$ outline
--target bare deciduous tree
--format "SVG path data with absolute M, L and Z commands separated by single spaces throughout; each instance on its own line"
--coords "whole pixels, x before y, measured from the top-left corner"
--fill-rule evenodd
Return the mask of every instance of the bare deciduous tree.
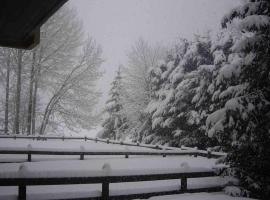
M 49 19 L 41 28 L 41 42 L 33 51 L 12 50 L 7 55 L 8 49 L 4 48 L 0 48 L 0 61 L 4 68 L 0 70 L 1 80 L 0 90 L 6 90 L 5 100 L 1 98 L 0 111 L 4 115 L 0 120 L 0 124 L 7 133 L 9 124 L 13 124 L 13 132 L 17 134 L 34 134 L 37 132 L 41 134 L 45 134 L 46 130 L 51 131 L 58 130 L 58 127 L 63 126 L 73 130 L 77 128 L 90 128 L 97 120 L 92 115 L 92 110 L 98 98 L 99 94 L 95 89 L 95 82 L 101 75 L 98 69 L 102 62 L 101 55 L 101 49 L 93 39 L 84 39 L 82 27 L 82 23 L 78 20 L 76 12 L 67 5 L 62 8 Z
M 159 45 L 154 46 L 150 46 L 147 42 L 140 38 L 131 49 L 128 53 L 128 65 L 123 69 L 123 74 L 125 89 L 123 92 L 124 100 L 124 109 L 127 114 L 127 117 L 130 123 L 133 123 L 130 127 L 134 127 L 138 129 L 146 121 L 144 117 L 144 111 L 151 98 L 151 88 L 150 79 L 148 73 L 150 69 L 155 67 L 158 65 L 158 61 L 165 58 L 166 53 L 166 49 Z M 133 122 L 139 123 L 135 124 Z
M 19 134 L 20 128 L 20 109 L 21 91 L 21 83 L 22 65 L 23 54 L 22 50 L 18 50 L 17 53 L 17 69 L 16 73 L 17 77 L 16 82 L 16 92 L 15 107 L 15 111 L 14 128 L 14 132 L 15 134 Z
M 54 114 L 58 114 L 58 117 L 62 117 L 62 118 L 70 128 L 74 127 L 78 124 L 85 126 L 83 120 L 87 120 L 88 123 L 92 123 L 85 116 L 91 117 L 89 118 L 93 120 L 94 118 L 90 116 L 91 110 L 88 109 L 93 107 L 88 104 L 96 101 L 95 99 L 98 93 L 93 90 L 94 83 L 101 74 L 98 72 L 98 68 L 102 62 L 101 55 L 101 50 L 91 38 L 86 43 L 86 44 L 77 62 L 73 67 L 62 79 L 57 85 L 51 98 L 46 107 L 43 117 L 40 130 L 40 134 L 44 134 L 46 128 L 50 117 Z M 78 123 L 71 123 L 75 121 Z

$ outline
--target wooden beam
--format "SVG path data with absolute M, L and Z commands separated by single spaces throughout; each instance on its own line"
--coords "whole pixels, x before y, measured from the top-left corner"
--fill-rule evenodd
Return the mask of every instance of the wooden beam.
M 24 185 L 19 185 L 18 190 L 18 200 L 26 200 L 26 186 Z

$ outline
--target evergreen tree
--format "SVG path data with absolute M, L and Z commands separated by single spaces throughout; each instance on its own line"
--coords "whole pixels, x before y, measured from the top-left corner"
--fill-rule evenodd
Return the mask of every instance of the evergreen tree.
M 122 95 L 123 86 L 122 82 L 121 69 L 120 66 L 115 77 L 112 83 L 111 84 L 112 86 L 109 93 L 110 97 L 108 101 L 106 102 L 106 106 L 105 111 L 107 115 L 107 117 L 103 123 L 103 125 L 102 123 L 103 129 L 100 134 L 100 137 L 112 139 L 117 140 L 124 137 L 125 135 L 125 130 L 128 128 L 125 115 L 123 114 Z
M 208 144 L 200 139 L 208 140 L 204 133 L 205 131 L 199 128 L 204 125 L 205 115 L 201 110 L 197 109 L 195 102 L 192 101 L 197 92 L 198 89 L 202 83 L 202 78 L 199 73 L 199 67 L 202 65 L 209 65 L 213 63 L 213 58 L 210 49 L 211 43 L 209 37 L 201 37 L 197 36 L 193 42 L 189 43 L 183 39 L 182 44 L 182 51 L 176 56 L 172 56 L 168 57 L 167 62 L 161 65 L 154 73 L 153 80 L 161 79 L 152 83 L 157 84 L 154 98 L 148 107 L 148 111 L 151 113 L 152 119 L 152 127 L 154 130 L 154 134 L 150 135 L 147 139 L 152 139 L 153 144 L 157 142 L 163 143 L 167 143 L 171 145 L 178 146 L 182 145 L 197 146 L 204 148 Z
M 129 132 L 133 140 L 141 141 L 147 135 L 152 132 L 151 129 L 151 118 L 147 112 L 145 112 L 145 108 L 146 108 L 151 99 L 152 91 L 151 85 L 151 81 L 148 73 L 150 69 L 157 67 L 159 60 L 164 58 L 165 52 L 165 48 L 159 45 L 151 45 L 143 39 L 138 39 L 128 52 L 128 62 L 123 71 L 123 81 L 125 86 L 123 96 L 123 108 L 128 120 L 129 128 Z
M 171 85 L 170 84 L 168 80 L 169 75 L 178 64 L 179 58 L 177 55 L 177 59 L 178 60 L 174 61 L 176 58 L 174 58 L 170 53 L 164 63 L 159 63 L 161 64 L 157 67 L 151 69 L 149 74 L 151 82 L 152 93 L 151 96 L 151 100 L 148 105 L 146 111 L 149 113 L 150 117 L 150 121 L 149 125 L 152 125 L 148 128 L 152 131 L 148 131 L 148 134 L 145 134 L 143 140 L 147 143 L 165 143 L 168 139 L 166 140 L 164 136 L 166 135 L 165 133 L 166 129 L 163 129 L 164 133 L 163 135 L 158 134 L 158 132 L 162 130 L 162 126 L 159 126 L 159 124 L 164 119 L 159 115 L 162 113 L 156 114 L 158 113 L 154 113 L 159 109 L 160 111 L 164 111 L 167 107 L 167 100 L 165 103 L 161 102 L 166 95 L 166 93 L 168 93 L 172 91 Z
M 218 72 L 215 83 L 219 89 L 215 98 L 220 99 L 220 109 L 218 109 L 209 116 L 207 120 L 208 135 L 216 137 L 222 142 L 225 149 L 229 152 L 226 161 L 231 166 L 231 170 L 240 180 L 240 185 L 245 189 L 242 189 L 243 194 L 250 194 L 258 198 L 269 199 L 270 195 L 270 175 L 269 171 L 270 165 L 270 152 L 269 148 L 270 142 L 270 81 L 269 77 L 270 71 L 270 62 L 269 53 L 270 43 L 269 39 L 270 33 L 270 4 L 268 1 L 259 0 L 248 2 L 242 6 L 232 10 L 222 21 L 222 27 L 230 31 L 233 45 L 230 50 L 227 60 L 223 62 Z

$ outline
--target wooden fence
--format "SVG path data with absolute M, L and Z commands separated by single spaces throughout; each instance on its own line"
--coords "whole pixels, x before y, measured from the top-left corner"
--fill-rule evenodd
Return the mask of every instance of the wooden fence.
M 145 174 L 118 176 L 107 176 L 85 177 L 62 177 L 48 178 L 44 177 L 34 178 L 0 178 L 0 186 L 18 186 L 18 200 L 26 200 L 26 194 L 27 186 L 36 185 L 55 185 L 78 184 L 93 184 L 97 183 L 102 184 L 102 192 L 101 196 L 90 198 L 86 198 L 84 199 L 103 200 L 113 200 L 143 198 L 148 198 L 152 196 L 174 194 L 178 194 L 186 192 L 213 192 L 222 190 L 222 186 L 212 187 L 191 189 L 193 188 L 187 188 L 187 178 L 193 178 L 217 176 L 217 174 L 213 171 L 200 171 L 202 172 L 178 173 L 169 173 Z M 83 160 L 85 155 L 123 155 L 127 158 L 132 155 L 153 155 L 157 156 L 159 155 L 164 157 L 169 156 L 180 156 L 185 155 L 202 156 L 210 158 L 216 158 L 225 155 L 217 152 L 197 150 L 198 149 L 183 147 L 179 148 L 167 147 L 156 145 L 152 145 L 136 143 L 128 143 L 121 141 L 114 141 L 106 139 L 83 137 L 63 137 L 41 136 L 0 135 L 0 138 L 26 139 L 41 140 L 49 140 L 53 139 L 60 140 L 85 140 L 83 141 L 91 140 L 97 142 L 125 145 L 130 146 L 146 147 L 156 150 L 148 151 L 92 151 L 81 150 L 77 151 L 65 150 L 41 150 L 37 149 L 15 150 L 6 150 L 4 149 L 0 150 L 0 154 L 23 154 L 27 155 L 27 159 L 30 163 L 32 160 L 32 155 L 78 155 L 81 160 Z M 109 191 L 109 183 L 133 182 L 163 180 L 169 180 L 171 179 L 181 179 L 181 186 L 179 190 L 154 192 L 149 193 L 131 194 L 115 196 L 110 196 Z
M 82 140 L 86 141 L 88 140 L 92 141 L 105 143 L 110 144 L 116 144 L 128 146 L 133 146 L 142 147 L 159 150 L 163 150 L 163 152 L 134 152 L 128 151 L 130 152 L 85 152 L 81 151 L 81 152 L 75 151 L 77 152 L 65 151 L 36 151 L 32 150 L 26 151 L 28 150 L 22 151 L 13 151 L 9 150 L 5 151 L 0 149 L 0 154 L 28 154 L 28 161 L 31 161 L 31 154 L 48 155 L 80 155 L 80 159 L 83 160 L 85 155 L 124 155 L 127 157 L 130 155 L 163 155 L 164 157 L 167 155 L 188 155 L 201 156 L 209 158 L 218 158 L 226 155 L 226 153 L 214 152 L 209 149 L 208 151 L 203 150 L 199 150 L 196 148 L 191 148 L 183 146 L 180 148 L 163 146 L 157 145 L 143 144 L 138 142 L 136 143 L 129 143 L 121 141 L 117 141 L 113 140 L 96 138 L 86 137 L 68 137 L 62 136 L 64 137 L 44 136 L 33 136 L 11 135 L 0 135 L 0 138 L 5 139 L 11 138 L 15 139 L 21 139 L 44 140 Z M 171 150 L 166 152 L 165 150 Z M 185 150 L 189 150 L 186 153 Z M 173 150 L 175 152 L 169 152 Z
M 86 141 L 88 140 L 92 141 L 105 143 L 110 144 L 117 144 L 131 146 L 137 146 L 155 149 L 162 149 L 167 147 L 162 147 L 158 145 L 144 144 L 138 142 L 136 143 L 130 143 L 122 141 L 113 140 L 97 138 L 90 137 L 84 136 L 86 137 L 70 137 L 64 136 L 60 137 L 56 136 L 36 136 L 18 135 L 1 135 L 0 133 L 0 138 L 5 139 L 23 139 L 42 140 L 63 140 L 61 141 L 68 140 L 82 140 Z
M 210 151 L 206 156 L 204 153 L 196 152 L 195 150 L 194 152 L 190 151 L 178 151 L 180 152 L 174 151 L 62 151 L 42 150 L 0 150 L 0 154 L 11 154 L 15 155 L 18 154 L 22 154 L 27 155 L 27 161 L 30 162 L 32 161 L 32 155 L 78 155 L 80 159 L 80 160 L 84 160 L 85 155 L 112 155 L 119 156 L 124 155 L 126 159 L 127 158 L 132 155 L 156 156 L 160 156 L 159 155 L 164 157 L 169 156 L 179 156 L 188 155 L 196 157 L 198 156 L 202 156 L 210 158 L 217 158 L 218 156 L 213 154 L 212 155 Z
M 102 189 L 101 196 L 86 198 L 84 199 L 103 200 L 109 200 L 116 199 L 114 200 L 125 199 L 144 198 L 148 198 L 152 196 L 164 195 L 173 194 L 178 194 L 188 192 L 213 192 L 220 191 L 224 188 L 221 186 L 201 188 L 192 189 L 187 187 L 187 178 L 195 178 L 208 177 L 219 176 L 213 171 L 200 171 L 198 172 L 178 172 L 180 173 L 173 172 L 150 174 L 125 175 L 123 176 L 102 176 L 80 177 L 53 177 L 45 178 L 47 177 L 29 178 L 0 178 L 0 186 L 18 186 L 18 200 L 25 200 L 27 192 L 27 186 L 40 185 L 56 185 L 79 184 L 102 184 Z M 179 190 L 167 191 L 153 192 L 149 193 L 129 194 L 124 195 L 110 196 L 109 187 L 109 183 L 134 182 L 148 181 L 165 180 L 170 180 L 173 179 L 181 179 L 181 187 L 179 187 Z

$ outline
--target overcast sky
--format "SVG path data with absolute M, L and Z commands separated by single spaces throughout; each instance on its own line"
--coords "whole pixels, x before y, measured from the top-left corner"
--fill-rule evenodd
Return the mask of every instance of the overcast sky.
M 208 30 L 217 31 L 220 26 L 220 21 L 224 14 L 239 4 L 240 0 L 73 0 L 69 3 L 76 8 L 81 19 L 83 21 L 85 33 L 93 37 L 102 47 L 105 60 L 101 68 L 106 71 L 98 86 L 104 94 L 101 100 L 101 106 L 107 98 L 107 93 L 116 70 L 120 64 L 127 64 L 126 53 L 140 36 L 151 43 L 159 42 L 166 45 L 170 44 L 178 37 L 183 37 L 192 40 L 193 34 L 202 33 Z

